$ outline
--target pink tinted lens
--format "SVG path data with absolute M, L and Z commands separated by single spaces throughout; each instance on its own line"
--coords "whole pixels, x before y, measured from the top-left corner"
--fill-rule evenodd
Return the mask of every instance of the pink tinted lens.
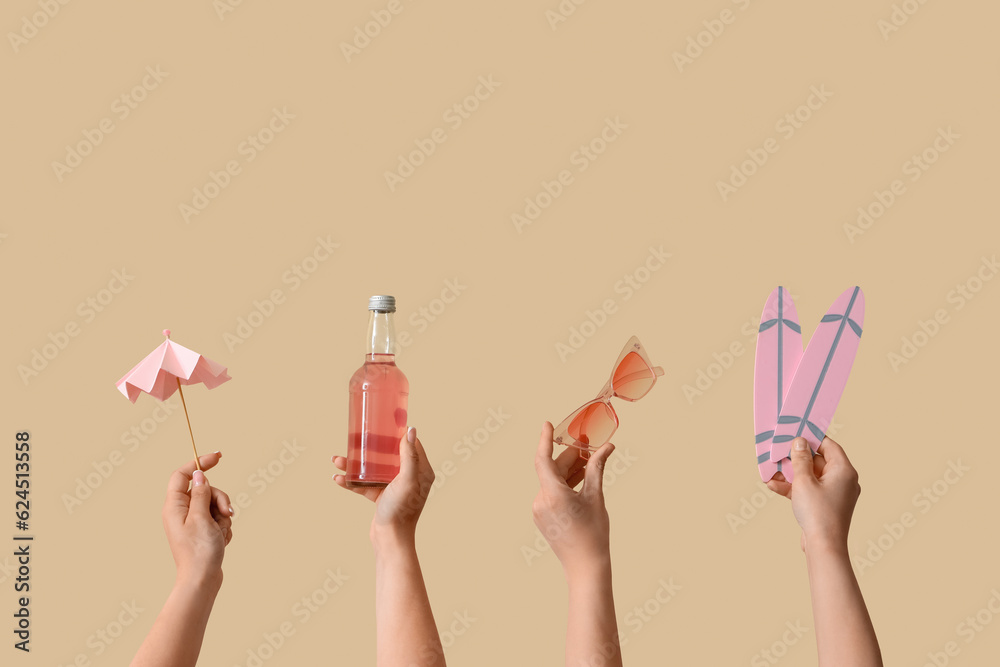
M 602 402 L 594 402 L 580 409 L 568 424 L 567 431 L 570 437 L 580 444 L 595 447 L 599 447 L 608 441 L 617 427 L 617 421 L 610 407 Z
M 648 365 L 637 352 L 629 352 L 615 370 L 612 379 L 612 387 L 616 395 L 631 400 L 636 400 L 648 393 L 655 381 L 655 375 Z

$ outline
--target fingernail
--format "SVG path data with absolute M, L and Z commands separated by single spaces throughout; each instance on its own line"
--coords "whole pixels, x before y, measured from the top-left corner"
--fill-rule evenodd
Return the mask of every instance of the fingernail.
M 214 453 L 220 456 L 222 455 L 221 450 L 216 450 Z
M 806 449 L 807 445 L 807 441 L 803 438 L 797 438 L 794 443 L 794 447 L 796 451 L 802 451 Z
M 229 507 L 229 511 L 228 509 L 230 515 L 234 514 L 234 509 L 231 507 Z
M 198 486 L 202 485 L 206 483 L 206 479 L 204 475 L 201 470 L 196 470 L 193 474 L 193 485 Z
M 416 436 L 416 431 L 415 427 L 410 427 L 407 432 L 407 441 L 412 444 L 415 442 Z

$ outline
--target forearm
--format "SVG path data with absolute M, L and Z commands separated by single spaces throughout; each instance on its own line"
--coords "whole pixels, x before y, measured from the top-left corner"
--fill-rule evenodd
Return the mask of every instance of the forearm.
M 882 667 L 882 661 L 876 635 L 858 583 L 852 568 L 846 545 L 807 545 L 807 565 L 816 633 L 820 667 Z
M 567 579 L 569 591 L 568 620 L 566 643 L 566 666 L 599 664 L 614 667 L 620 667 L 622 662 L 613 596 L 610 556 L 598 563 L 591 564 L 580 570 L 567 570 Z
M 132 667 L 193 667 L 197 662 L 210 614 L 220 586 L 213 582 L 188 582 L 179 579 L 176 583 L 150 631 L 132 662 Z
M 413 537 L 390 533 L 380 533 L 372 537 L 375 550 L 377 663 L 378 667 L 408 667 L 412 665 L 423 667 L 443 667 L 446 663 L 418 560 Z

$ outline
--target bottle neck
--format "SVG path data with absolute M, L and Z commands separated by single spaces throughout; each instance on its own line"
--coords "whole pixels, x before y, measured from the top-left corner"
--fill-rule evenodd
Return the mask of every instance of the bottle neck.
M 369 357 L 376 355 L 375 360 L 382 360 L 389 361 L 395 353 L 395 333 L 393 313 L 381 311 L 370 311 L 366 352 Z

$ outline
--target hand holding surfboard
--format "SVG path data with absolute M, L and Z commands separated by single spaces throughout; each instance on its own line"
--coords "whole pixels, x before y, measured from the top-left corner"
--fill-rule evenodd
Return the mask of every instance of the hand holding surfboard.
M 859 346 L 864 318 L 864 294 L 856 285 L 842 293 L 822 319 L 804 353 L 802 349 L 801 330 L 793 300 L 783 287 L 776 288 L 769 297 L 763 310 L 757 341 L 754 383 L 754 410 L 757 462 L 762 480 L 767 481 L 780 471 L 790 483 L 794 474 L 789 460 L 791 441 L 797 437 L 805 437 L 814 453 L 822 443 L 844 389 Z

